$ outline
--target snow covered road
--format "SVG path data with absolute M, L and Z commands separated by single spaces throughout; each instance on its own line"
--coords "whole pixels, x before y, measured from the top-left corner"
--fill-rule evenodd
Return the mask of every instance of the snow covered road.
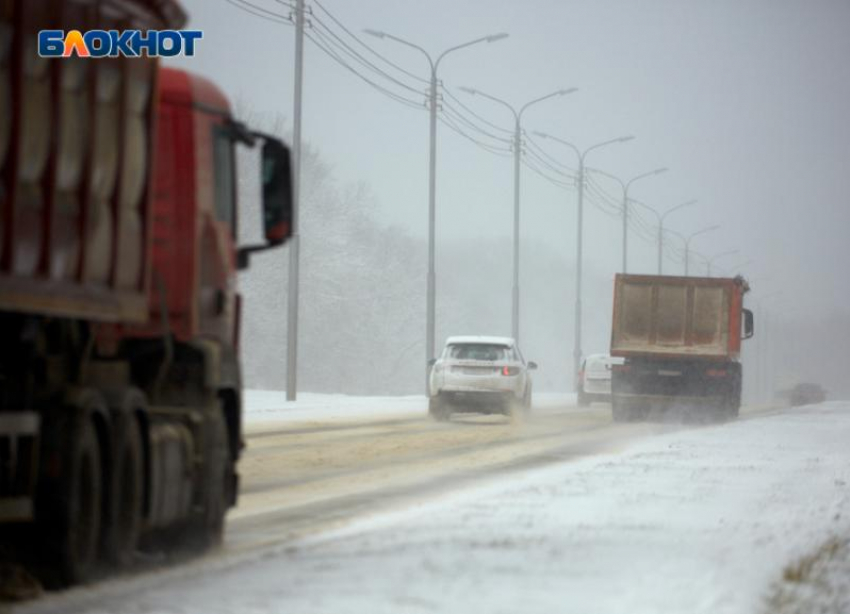
M 48 597 L 14 610 L 22 612 L 232 613 L 420 612 L 743 613 L 771 611 L 766 601 L 785 568 L 833 537 L 850 536 L 850 404 L 838 402 L 751 416 L 733 423 L 688 428 L 652 425 L 612 425 L 573 434 L 576 442 L 601 434 L 599 454 L 578 459 L 558 458 L 510 471 L 509 457 L 528 459 L 530 443 L 521 436 L 491 434 L 510 426 L 473 421 L 439 426 L 448 433 L 470 431 L 501 445 L 457 456 L 462 462 L 493 468 L 478 485 L 467 481 L 442 489 L 423 489 L 422 496 L 399 499 L 383 513 L 360 514 L 352 524 L 257 548 L 240 547 L 240 533 L 251 527 L 250 487 L 245 511 L 235 513 L 228 530 L 231 541 L 222 553 L 189 564 Z M 407 440 L 433 439 L 439 449 L 423 458 L 427 467 L 459 441 L 439 450 L 444 431 L 422 426 L 411 410 L 408 418 L 380 414 L 381 421 L 399 420 L 414 432 Z M 545 428 L 577 420 L 610 421 L 604 407 L 584 414 L 566 409 L 563 423 L 556 404 L 544 410 L 537 424 Z M 846 567 L 832 575 L 831 612 L 848 612 Z M 336 429 L 337 445 L 361 445 L 356 432 Z M 353 490 L 370 489 L 380 482 L 380 471 L 366 480 L 350 479 Z M 508 452 L 494 464 L 480 459 L 496 450 Z M 383 475 L 391 481 L 419 465 L 408 463 L 405 471 Z M 248 470 L 245 485 L 267 478 Z M 377 443 L 393 437 L 387 432 L 371 439 Z M 275 433 L 265 422 L 257 430 Z M 274 453 L 265 459 L 276 466 Z

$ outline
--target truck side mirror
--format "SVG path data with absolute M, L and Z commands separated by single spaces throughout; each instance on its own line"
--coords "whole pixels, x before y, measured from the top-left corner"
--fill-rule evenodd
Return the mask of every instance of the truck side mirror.
M 264 235 L 269 246 L 279 245 L 283 243 L 292 235 L 292 208 L 293 204 L 292 185 L 292 175 L 289 150 L 280 140 L 272 137 L 265 137 L 262 149 L 261 172 L 264 226 Z
M 436 358 L 431 358 L 427 363 L 428 367 L 432 367 L 436 364 L 437 360 Z
M 748 339 L 754 336 L 754 319 L 753 312 L 747 308 L 742 310 L 744 322 L 744 332 L 743 339 Z
M 533 361 L 529 361 L 527 366 L 529 370 L 535 370 L 538 368 L 538 364 L 537 363 Z

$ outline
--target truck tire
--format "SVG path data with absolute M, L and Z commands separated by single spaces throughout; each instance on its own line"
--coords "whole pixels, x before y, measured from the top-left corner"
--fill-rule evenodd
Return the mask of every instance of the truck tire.
M 41 530 L 44 560 L 49 567 L 46 579 L 48 585 L 54 587 L 64 587 L 89 581 L 97 576 L 101 539 L 103 500 L 102 468 L 102 452 L 91 416 L 88 411 L 57 424 L 61 438 L 61 475 L 55 483 L 57 489 L 51 494 L 46 517 Z M 101 403 L 99 395 L 91 391 L 82 400 L 87 405 Z
M 633 420 L 633 409 L 630 403 L 624 399 L 620 398 L 616 395 L 612 395 L 611 404 L 613 422 L 628 422 Z
M 133 412 L 122 416 L 116 425 L 115 442 L 111 480 L 111 496 L 106 506 L 107 514 L 104 532 L 104 553 L 106 560 L 118 567 L 126 567 L 133 562 L 138 544 L 142 520 L 144 492 L 144 463 L 142 442 L 138 422 Z
M 202 551 L 219 545 L 223 538 L 224 526 L 228 497 L 227 486 L 233 463 L 228 444 L 227 426 L 223 414 L 220 401 L 216 399 L 204 425 L 204 440 L 202 444 L 204 462 L 201 470 L 200 501 L 195 514 L 186 530 L 186 544 L 189 549 L 195 551 Z
M 721 418 L 725 420 L 734 420 L 739 417 L 740 409 L 740 398 L 739 394 L 732 393 L 725 398 L 724 401 Z

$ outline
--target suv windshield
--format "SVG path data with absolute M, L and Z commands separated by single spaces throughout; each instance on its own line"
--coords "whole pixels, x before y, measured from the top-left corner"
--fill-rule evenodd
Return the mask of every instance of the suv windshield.
M 447 356 L 452 359 L 465 360 L 498 361 L 509 359 L 509 350 L 506 346 L 489 344 L 453 344 L 448 347 Z

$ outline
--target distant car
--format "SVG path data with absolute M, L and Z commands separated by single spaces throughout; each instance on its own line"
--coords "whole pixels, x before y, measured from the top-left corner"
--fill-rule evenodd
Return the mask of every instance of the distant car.
M 797 406 L 821 403 L 826 400 L 826 392 L 821 385 L 814 383 L 799 383 L 792 388 L 788 393 L 789 402 L 793 406 Z
M 478 413 L 514 415 L 521 410 L 530 409 L 532 396 L 532 381 L 529 371 L 538 368 L 534 362 L 526 362 L 514 339 L 506 337 L 476 336 L 457 336 L 448 338 L 440 358 L 433 362 L 430 377 L 429 415 L 437 421 L 447 421 L 453 413 L 474 412 Z
M 577 402 L 579 406 L 586 406 L 595 401 L 610 402 L 611 398 L 611 376 L 612 366 L 616 364 L 623 364 L 624 360 L 607 354 L 594 354 L 586 357 L 583 361 L 578 377 Z

